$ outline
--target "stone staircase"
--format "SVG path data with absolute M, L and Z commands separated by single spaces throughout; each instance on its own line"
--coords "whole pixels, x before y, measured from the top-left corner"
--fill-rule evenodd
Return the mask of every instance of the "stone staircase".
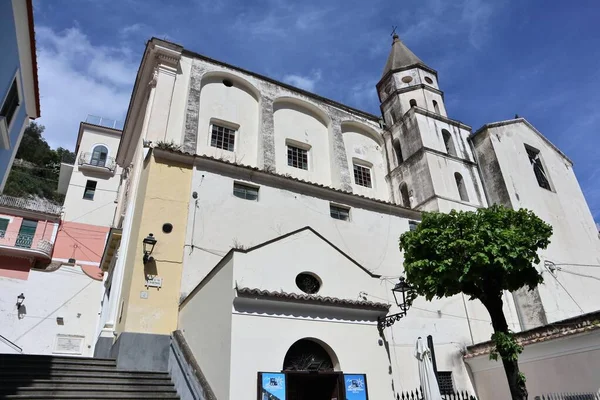
M 0 399 L 84 399 L 88 400 L 99 399 L 180 399 L 176 391 L 168 373 L 158 372 L 123 371 L 117 369 L 115 360 L 106 359 L 10 354 L 0 354 Z

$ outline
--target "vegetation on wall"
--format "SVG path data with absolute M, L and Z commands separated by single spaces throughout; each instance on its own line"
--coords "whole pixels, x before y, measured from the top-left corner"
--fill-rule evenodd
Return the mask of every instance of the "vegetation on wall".
M 503 291 L 515 291 L 525 286 L 533 291 L 544 279 L 535 266 L 540 262 L 537 251 L 549 246 L 552 227 L 528 210 L 522 209 L 517 211 L 497 205 L 488 208 L 479 209 L 475 212 L 423 213 L 422 221 L 415 230 L 404 233 L 400 239 L 400 249 L 405 251 L 404 266 L 407 282 L 412 285 L 417 294 L 423 296 L 428 300 L 462 294 L 469 296 L 470 300 L 478 299 L 489 312 L 494 332 L 491 339 L 496 346 L 489 358 L 502 360 L 513 400 L 527 400 L 525 377 L 519 370 L 518 358 L 523 349 L 509 329 L 503 310 Z
M 64 200 L 64 195 L 57 193 L 58 181 L 61 161 L 72 165 L 75 161 L 76 154 L 64 148 L 51 149 L 43 137 L 44 126 L 32 122 L 25 130 L 10 173 L 4 189 L 3 194 L 18 197 L 25 197 L 32 196 L 44 198 L 61 205 Z

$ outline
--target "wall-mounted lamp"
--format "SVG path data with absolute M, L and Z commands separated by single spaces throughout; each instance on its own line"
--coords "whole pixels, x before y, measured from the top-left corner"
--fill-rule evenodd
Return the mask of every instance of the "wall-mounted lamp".
M 144 254 L 143 257 L 143 263 L 146 264 L 154 260 L 151 256 L 152 253 L 157 242 L 152 233 L 150 233 L 147 237 L 143 239 Z
M 401 312 L 382 318 L 380 317 L 378 320 L 378 328 L 381 332 L 385 327 L 389 327 L 402 318 L 407 315 L 407 311 L 410 307 L 410 301 L 408 304 L 406 300 L 407 294 L 412 297 L 413 295 L 412 290 L 413 288 L 406 281 L 404 277 L 400 277 L 398 282 L 392 290 L 396 304 L 400 308 Z
M 18 310 L 23 304 L 25 297 L 23 293 L 21 293 L 18 297 L 17 295 L 17 299 L 16 306 Z

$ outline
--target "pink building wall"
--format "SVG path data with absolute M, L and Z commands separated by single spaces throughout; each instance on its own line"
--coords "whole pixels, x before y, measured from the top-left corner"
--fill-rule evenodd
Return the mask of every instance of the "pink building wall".
M 31 266 L 30 260 L 25 258 L 12 257 L 8 256 L 0 256 L 0 277 L 4 277 L 16 279 L 27 280 Z
M 108 227 L 104 227 L 74 222 L 61 221 L 52 257 L 57 260 L 67 260 L 73 257 L 79 263 L 83 265 L 99 265 L 101 260 L 109 229 Z

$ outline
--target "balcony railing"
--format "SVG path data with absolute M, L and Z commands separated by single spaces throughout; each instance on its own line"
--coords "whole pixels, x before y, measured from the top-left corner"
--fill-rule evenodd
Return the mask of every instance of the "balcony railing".
M 100 168 L 104 168 L 109 171 L 114 172 L 116 168 L 116 163 L 114 157 L 107 157 L 104 159 L 94 158 L 92 152 L 87 152 L 81 154 L 79 158 L 79 166 L 87 166 Z
M 31 211 L 36 211 L 54 215 L 60 215 L 62 210 L 62 206 L 52 203 L 44 199 L 40 198 L 23 198 L 15 197 L 4 195 L 0 195 L 0 206 L 2 206 L 14 208 Z
M 100 126 L 102 126 L 118 130 L 123 130 L 124 122 L 116 120 L 92 115 L 88 115 L 85 122 L 88 123 Z
M 5 246 L 23 249 L 30 249 L 39 251 L 48 256 L 51 256 L 54 244 L 51 242 L 44 239 L 40 239 L 36 241 L 36 236 L 29 234 L 25 234 L 13 232 L 8 232 L 4 230 L 0 230 L 0 245 Z M 32 245 L 36 242 L 34 246 Z

